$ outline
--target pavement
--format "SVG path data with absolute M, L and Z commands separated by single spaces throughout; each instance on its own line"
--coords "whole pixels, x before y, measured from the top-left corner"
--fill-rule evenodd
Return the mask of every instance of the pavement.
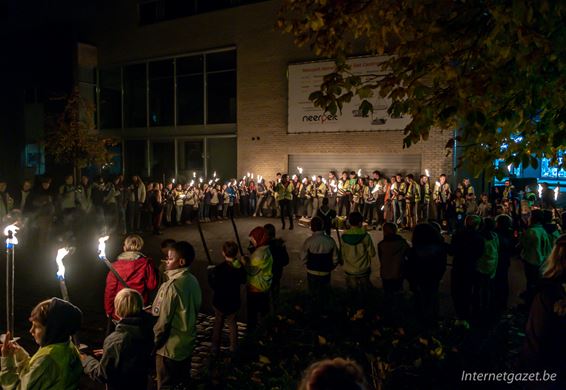
M 104 285 L 108 271 L 103 262 L 98 260 L 96 251 L 98 233 L 88 225 L 88 221 L 82 221 L 81 232 L 75 243 L 76 251 L 63 260 L 67 269 L 66 281 L 71 301 L 83 310 L 83 327 L 79 335 L 80 341 L 99 349 L 105 336 L 106 320 L 103 308 Z M 54 296 L 61 296 L 60 286 L 56 276 L 55 256 L 57 247 L 64 244 L 53 243 L 49 248 L 38 250 L 35 245 L 35 237 L 27 236 L 16 250 L 16 264 L 15 327 L 17 336 L 22 336 L 21 344 L 32 353 L 36 348 L 29 334 L 29 314 L 34 305 L 44 299 Z M 206 358 L 212 323 L 212 294 L 207 282 L 207 269 L 208 263 L 198 231 L 194 224 L 164 229 L 163 235 L 143 234 L 145 244 L 143 252 L 154 259 L 156 266 L 163 257 L 160 250 L 160 244 L 163 239 L 186 240 L 195 246 L 196 258 L 191 268 L 200 283 L 203 293 L 203 301 L 197 350 L 197 370 Z M 259 217 L 235 219 L 243 249 L 249 245 L 248 233 L 256 226 L 273 223 L 277 230 L 277 236 L 285 241 L 290 257 L 290 263 L 284 270 L 281 286 L 282 292 L 306 289 L 306 274 L 304 265 L 299 260 L 300 249 L 305 239 L 311 235 L 309 230 L 296 224 L 294 230 L 280 230 L 281 225 L 279 219 Z M 235 240 L 235 234 L 230 219 L 201 224 L 213 264 L 222 262 L 221 247 L 226 240 Z M 510 306 L 519 304 L 518 294 L 524 289 L 525 281 L 520 262 L 514 258 L 510 270 Z M 448 318 L 453 317 L 453 309 L 450 297 L 450 267 L 442 279 L 440 290 L 440 307 L 441 315 Z M 122 236 L 111 236 L 107 248 L 107 255 L 111 260 L 121 252 Z M 344 274 L 339 267 L 332 273 L 332 286 L 345 287 Z M 377 287 L 382 287 L 379 278 L 379 261 L 372 263 L 371 281 Z M 382 231 L 368 230 L 375 245 L 383 238 Z M 5 278 L 5 268 L 0 266 L 0 278 Z M 5 313 L 5 302 L 0 302 L 0 313 Z M 246 311 L 242 310 L 239 319 L 243 319 Z M 5 321 L 1 321 L 0 328 L 5 329 Z M 410 233 L 401 233 L 409 240 Z

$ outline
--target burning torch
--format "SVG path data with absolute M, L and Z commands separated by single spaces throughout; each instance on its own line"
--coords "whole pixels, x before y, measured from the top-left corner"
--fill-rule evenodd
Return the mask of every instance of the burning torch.
M 14 290 L 15 272 L 15 246 L 18 242 L 16 234 L 19 229 L 16 225 L 9 225 L 4 230 L 4 234 L 6 237 L 6 309 L 7 331 L 14 335 L 14 298 L 15 294 Z
M 99 244 L 98 247 L 98 256 L 100 260 L 102 260 L 124 288 L 130 288 L 123 278 L 119 274 L 115 269 L 107 258 L 105 252 L 106 246 L 106 242 L 109 238 L 109 236 L 103 236 L 98 239 Z

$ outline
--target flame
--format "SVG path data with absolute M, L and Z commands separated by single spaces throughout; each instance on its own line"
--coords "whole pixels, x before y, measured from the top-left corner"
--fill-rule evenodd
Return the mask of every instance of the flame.
M 303 178 L 302 181 L 302 183 L 306 184 L 308 179 L 307 178 Z
M 98 240 L 99 244 L 98 245 L 98 255 L 100 259 L 106 259 L 106 255 L 105 251 L 106 247 L 106 242 L 109 238 L 109 236 L 107 234 L 106 236 L 100 237 Z
M 213 181 L 214 180 L 209 180 L 208 184 L 211 185 L 212 185 Z
M 384 209 L 384 205 L 381 206 L 381 211 L 385 210 Z
M 190 185 L 191 186 L 195 185 L 194 184 L 194 180 L 191 180 Z
M 250 178 L 248 177 L 250 177 L 250 172 L 247 172 L 246 177 Z
M 254 178 L 254 174 L 252 171 L 251 176 L 252 181 Z
M 203 179 L 201 176 L 199 179 L 200 184 L 201 183 L 203 183 Z
M 196 178 L 196 173 L 197 172 L 193 171 L 193 178 Z
M 261 176 L 258 176 L 258 179 L 260 183 L 263 179 L 263 176 L 259 175 Z
M 174 177 L 172 180 L 173 185 L 174 183 L 175 185 L 176 180 Z
M 18 240 L 16 236 L 17 232 L 20 228 L 13 224 L 5 227 L 4 231 L 4 235 L 7 237 L 9 236 L 9 232 L 12 232 L 12 238 L 10 239 L 7 238 L 7 245 L 8 244 L 18 245 Z M 8 242 L 9 239 L 10 242 Z
M 67 248 L 60 248 L 57 253 L 56 260 L 57 266 L 58 268 L 57 273 L 57 277 L 62 280 L 65 278 L 65 267 L 62 261 L 65 256 L 69 253 L 69 249 Z
M 541 184 L 538 184 L 538 192 L 539 198 L 542 198 L 542 194 L 543 188 Z
M 362 173 L 362 170 L 360 169 L 358 169 L 357 174 L 358 177 L 360 177 Z
M 298 177 L 295 173 L 292 177 L 293 180 L 298 179 Z
M 430 173 L 428 169 L 425 169 L 425 175 L 428 177 L 430 177 Z
M 299 166 L 297 166 L 297 169 L 300 175 L 301 174 L 303 173 L 303 168 Z
M 322 182 L 325 184 L 327 184 L 327 180 L 324 178 L 322 178 Z
M 435 184 L 435 186 L 440 187 L 441 185 L 442 184 L 438 181 L 436 181 Z
M 213 172 L 213 177 L 216 177 L 217 173 L 216 175 L 216 171 Z
M 555 201 L 558 200 L 558 194 L 559 196 L 560 188 L 558 184 L 554 189 L 554 199 Z
M 508 172 L 511 173 L 512 173 L 513 164 L 512 163 L 508 165 L 507 168 Z
M 311 178 L 313 182 L 316 181 L 316 176 L 314 175 L 312 176 L 311 177 Z

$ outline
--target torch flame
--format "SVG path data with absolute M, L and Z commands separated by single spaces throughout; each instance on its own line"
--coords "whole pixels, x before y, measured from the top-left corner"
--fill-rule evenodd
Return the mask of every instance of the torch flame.
M 193 178 L 196 178 L 196 173 L 197 172 L 193 171 Z
M 428 169 L 425 169 L 425 175 L 428 177 L 430 177 L 430 173 Z
M 299 166 L 297 166 L 297 169 L 300 175 L 301 174 L 303 173 L 303 168 Z
M 106 259 L 106 255 L 105 251 L 106 247 L 106 242 L 109 238 L 109 236 L 107 234 L 106 236 L 100 237 L 98 240 L 99 243 L 98 248 L 98 253 L 99 259 Z
M 58 268 L 57 273 L 57 277 L 62 280 L 65 278 L 65 267 L 62 261 L 65 256 L 69 253 L 69 249 L 67 248 L 60 248 L 57 253 L 56 260 L 57 266 Z
M 542 194 L 543 188 L 541 184 L 538 184 L 538 192 L 539 198 L 542 198 Z
M 358 177 L 361 176 L 362 172 L 362 170 L 360 169 L 358 169 L 357 174 Z
M 312 176 L 311 177 L 312 181 L 316 181 L 316 176 L 314 175 Z
M 555 185 L 557 186 L 554 189 L 554 199 L 555 201 L 558 200 L 558 194 L 559 196 L 560 189 L 559 185 Z
M 18 244 L 18 240 L 16 236 L 17 232 L 20 229 L 17 226 L 12 224 L 13 225 L 8 225 L 4 230 L 4 234 L 6 237 L 10 236 L 9 235 L 9 232 L 12 232 L 12 238 L 7 238 L 7 240 L 7 241 L 10 240 L 11 241 L 6 243 L 16 245 Z
M 194 180 L 191 180 L 190 185 L 191 186 L 195 185 L 194 184 Z
M 213 172 L 213 177 L 216 177 L 216 171 Z
M 173 185 L 174 183 L 175 185 L 176 180 L 174 177 L 172 180 Z
M 203 183 L 203 179 L 201 176 L 199 179 L 200 184 L 201 183 Z

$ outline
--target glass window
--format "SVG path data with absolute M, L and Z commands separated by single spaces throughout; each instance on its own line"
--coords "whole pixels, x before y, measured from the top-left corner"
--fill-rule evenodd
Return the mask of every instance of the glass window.
M 100 69 L 99 76 L 100 95 L 99 96 L 100 124 L 100 128 L 104 129 L 113 128 L 122 128 L 121 105 L 121 70 L 120 66 L 115 68 L 105 69 Z
M 177 79 L 177 124 L 180 125 L 204 124 L 204 80 L 203 76 L 204 62 L 202 55 L 178 58 L 176 63 Z
M 197 140 L 182 140 L 178 141 L 178 167 L 179 181 L 185 180 L 190 181 L 193 177 L 193 173 L 194 171 L 197 179 L 202 176 L 204 176 L 204 142 L 201 138 Z
M 218 176 L 223 179 L 236 178 L 237 172 L 236 173 L 237 159 L 237 143 L 236 138 L 212 138 L 208 137 L 207 142 L 208 168 L 209 176 L 211 176 L 210 172 L 216 171 Z
M 177 78 L 177 125 L 185 125 L 204 124 L 204 84 L 203 75 L 194 75 L 192 76 L 183 76 Z
M 125 140 L 125 172 L 127 177 L 131 178 L 132 175 L 138 175 L 143 178 L 147 173 L 147 140 Z
M 146 63 L 125 66 L 123 71 L 124 89 L 124 115 L 125 127 L 147 127 L 146 96 Z
M 178 76 L 196 74 L 203 74 L 203 68 L 204 64 L 203 55 L 197 55 L 195 56 L 183 57 L 177 58 L 176 63 L 176 71 Z
M 225 51 L 207 54 L 206 60 L 207 64 L 207 72 L 219 71 L 228 70 L 236 70 L 236 50 L 229 50 Z
M 174 107 L 174 92 L 173 69 L 173 60 L 165 60 L 167 61 L 149 62 L 149 106 L 150 114 L 149 118 L 150 126 L 168 126 L 173 125 Z
M 173 141 L 154 141 L 151 146 L 151 175 L 154 180 L 165 183 L 174 178 L 175 170 L 175 150 Z
M 226 72 L 207 74 L 207 122 L 212 124 L 231 123 L 236 123 L 236 71 L 226 71 Z
M 566 170 L 562 169 L 559 170 L 556 166 L 552 166 L 550 163 L 551 160 L 547 158 L 541 158 L 541 177 L 544 178 L 562 178 L 560 179 L 566 178 Z M 563 153 L 559 151 L 559 155 L 558 159 L 560 165 L 563 158 Z

